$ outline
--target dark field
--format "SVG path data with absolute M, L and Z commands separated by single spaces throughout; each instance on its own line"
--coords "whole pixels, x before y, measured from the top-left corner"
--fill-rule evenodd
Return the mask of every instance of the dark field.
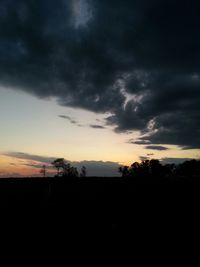
M 71 205 L 84 205 L 102 204 L 106 203 L 107 206 L 112 205 L 117 205 L 124 202 L 128 197 L 131 202 L 135 195 L 135 185 L 131 183 L 128 183 L 122 179 L 118 178 L 88 178 L 80 179 L 58 178 L 8 178 L 0 180 L 0 203 L 1 207 L 29 207 L 40 208 L 67 207 Z
M 159 237 L 159 231 L 166 236 L 170 233 L 178 233 L 181 237 L 195 230 L 195 234 L 199 234 L 200 184 L 198 179 L 190 179 L 173 181 L 159 180 L 146 180 L 140 181 L 117 178 L 79 178 L 75 179 L 59 178 L 17 178 L 7 179 L 0 179 L 0 206 L 9 210 L 12 215 L 14 210 L 17 215 L 14 215 L 14 225 L 19 218 L 21 225 L 32 225 L 31 231 L 36 228 L 48 235 L 49 231 L 54 235 L 63 234 L 67 235 L 71 231 L 80 231 L 85 233 L 93 231 L 107 231 L 122 232 L 127 234 L 131 231 L 139 235 L 154 235 L 155 229 Z M 21 219 L 25 216 L 25 222 Z
M 75 179 L 63 178 L 6 178 L 0 180 L 0 206 L 11 208 L 54 208 L 58 209 L 60 208 L 84 210 L 88 211 L 91 209 L 94 214 L 106 213 L 108 217 L 115 218 L 120 217 L 125 212 L 126 215 L 131 215 L 137 208 L 142 206 L 143 209 L 154 208 L 165 209 L 170 207 L 173 211 L 177 205 L 177 209 L 185 209 L 190 204 L 196 205 L 200 203 L 200 180 L 196 178 L 192 180 L 188 179 L 171 180 L 173 181 L 159 179 L 155 180 L 149 179 L 141 181 L 132 179 L 128 180 L 120 178 L 79 178 Z

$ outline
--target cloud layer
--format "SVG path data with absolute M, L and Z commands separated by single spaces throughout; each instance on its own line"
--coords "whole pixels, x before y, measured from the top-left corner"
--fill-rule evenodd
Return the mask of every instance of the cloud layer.
M 55 97 L 60 105 L 82 108 L 96 112 L 110 114 L 107 118 L 107 123 L 114 126 L 117 132 L 131 131 L 136 130 L 141 132 L 141 138 L 135 142 L 146 144 L 170 144 L 178 145 L 185 149 L 192 148 L 200 148 L 200 129 L 199 125 L 200 117 L 200 19 L 199 12 L 200 6 L 199 1 L 192 0 L 188 2 L 167 0 L 128 0 L 124 1 L 114 0 L 72 1 L 61 0 L 57 1 L 51 0 L 34 1 L 30 0 L 0 0 L 0 84 L 25 91 L 42 98 Z

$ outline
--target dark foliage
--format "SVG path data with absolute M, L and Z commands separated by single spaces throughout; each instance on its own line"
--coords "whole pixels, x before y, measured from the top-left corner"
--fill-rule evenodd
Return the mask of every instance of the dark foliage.
M 128 166 L 124 166 L 119 168 L 119 171 L 122 175 L 122 177 L 127 178 L 150 178 L 154 179 L 159 178 L 157 179 L 170 178 L 179 178 L 184 177 L 182 178 L 192 179 L 200 177 L 200 160 L 194 160 L 186 161 L 178 165 L 172 164 L 168 164 L 162 165 L 159 160 L 153 159 L 151 160 L 143 160 L 141 163 L 135 162 L 129 167 Z

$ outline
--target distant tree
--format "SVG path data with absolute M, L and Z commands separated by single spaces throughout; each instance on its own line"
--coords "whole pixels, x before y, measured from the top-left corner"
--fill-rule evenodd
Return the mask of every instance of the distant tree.
M 154 179 L 155 177 L 156 181 L 159 177 L 159 180 L 165 179 L 171 177 L 183 177 L 187 179 L 189 178 L 194 179 L 200 179 L 200 160 L 196 160 L 194 159 L 186 161 L 178 165 L 172 164 L 170 164 L 162 165 L 159 160 L 155 159 L 151 159 L 153 160 L 145 160 L 140 163 L 136 162 L 133 163 L 130 167 L 126 166 L 120 166 L 119 171 L 123 177 L 133 178 L 131 177 L 142 178 L 145 182 L 146 178 L 149 178 Z
M 57 170 L 57 176 L 60 177 L 60 176 L 65 177 L 78 177 L 78 173 L 77 168 L 71 166 L 69 162 L 68 164 L 64 159 L 65 158 L 59 158 L 55 160 L 52 163 L 52 164 Z
M 84 177 L 82 178 L 86 177 L 87 171 L 85 166 L 82 166 L 81 170 L 80 177 Z
M 122 177 L 141 177 L 158 176 L 163 174 L 163 167 L 160 163 L 159 160 L 155 160 L 154 159 L 150 160 L 143 160 L 141 163 L 135 162 L 129 167 L 127 166 L 123 166 L 119 168 L 119 171 L 122 175 Z
M 122 175 L 122 177 L 128 177 L 130 173 L 129 171 L 129 167 L 127 166 L 121 166 L 121 168 L 120 166 L 118 170 Z
M 55 160 L 51 163 L 57 170 L 57 175 L 58 177 L 63 174 L 65 167 L 66 169 L 66 164 L 64 158 L 59 158 Z
M 143 160 L 140 164 L 140 174 L 144 176 L 148 176 L 149 175 L 151 171 L 150 170 L 150 161 L 148 160 Z
M 149 160 L 145 160 L 140 163 L 136 162 L 135 162 L 132 164 L 129 170 L 130 174 L 131 177 L 136 176 L 141 176 L 145 177 L 149 175 L 150 173 L 150 162 Z
M 45 179 L 46 175 L 46 165 L 43 165 L 40 171 L 40 172 L 43 176 Z
M 78 168 L 73 167 L 69 164 L 68 163 L 68 168 L 67 169 L 64 173 L 63 176 L 67 177 L 71 177 L 75 178 L 79 176 L 77 169 Z
M 141 172 L 141 167 L 139 163 L 138 162 L 134 162 L 131 166 L 130 172 L 131 176 L 137 175 L 136 176 L 140 174 Z

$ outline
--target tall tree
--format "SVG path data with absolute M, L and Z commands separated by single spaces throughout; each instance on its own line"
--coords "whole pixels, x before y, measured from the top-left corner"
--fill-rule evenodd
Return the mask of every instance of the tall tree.
M 55 167 L 57 171 L 57 175 L 58 177 L 62 175 L 66 167 L 66 163 L 64 159 L 65 158 L 59 158 L 55 160 L 54 160 L 51 164 Z
M 52 163 L 52 164 L 57 170 L 57 176 L 60 177 L 60 176 L 65 177 L 78 177 L 78 173 L 77 168 L 71 166 L 69 162 L 68 164 L 64 159 L 65 158 L 59 158 L 55 160 Z

